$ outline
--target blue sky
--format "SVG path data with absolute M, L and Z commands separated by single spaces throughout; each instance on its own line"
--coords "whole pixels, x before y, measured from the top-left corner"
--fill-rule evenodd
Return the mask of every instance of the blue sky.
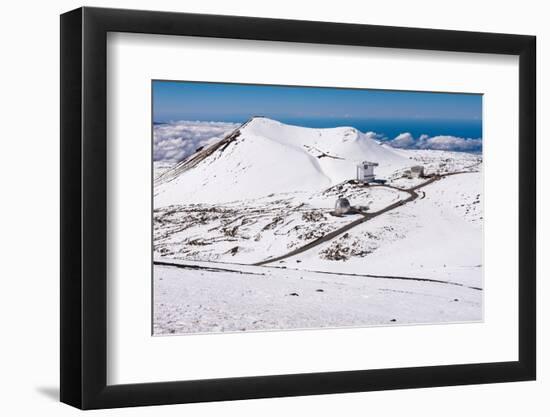
M 482 116 L 482 96 L 475 94 L 436 93 L 380 90 L 274 86 L 214 83 L 158 81 L 153 81 L 153 121 L 160 122 L 179 120 L 229 121 L 243 121 L 254 115 L 261 115 L 280 120 L 297 119 L 376 119 L 413 120 L 428 119 L 480 121 Z

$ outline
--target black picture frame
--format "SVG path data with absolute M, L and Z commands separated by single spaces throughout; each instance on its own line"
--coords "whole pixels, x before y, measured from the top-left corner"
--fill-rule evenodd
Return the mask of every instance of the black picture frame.
M 536 38 L 532 36 L 303 21 L 83 7 L 61 15 L 61 310 L 61 401 L 82 409 L 90 409 L 306 395 L 533 380 L 536 376 L 536 93 Z M 312 43 L 515 55 L 519 57 L 519 285 L 519 361 L 470 364 L 264 376 L 107 386 L 107 287 L 106 283 L 107 207 L 107 181 L 106 40 L 108 32 L 121 32 Z

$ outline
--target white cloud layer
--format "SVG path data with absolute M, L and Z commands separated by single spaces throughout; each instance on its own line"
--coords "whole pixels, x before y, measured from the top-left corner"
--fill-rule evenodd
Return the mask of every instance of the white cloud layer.
M 389 142 L 393 147 L 400 148 L 408 148 L 415 147 L 415 141 L 413 137 L 410 133 L 406 132 L 408 133 L 402 133 Z
M 482 148 L 482 140 L 480 139 L 463 138 L 459 137 L 444 135 L 430 137 L 427 135 L 422 135 L 417 139 L 414 138 L 411 133 L 405 132 L 407 133 L 402 133 L 393 139 L 388 141 L 389 144 L 397 148 L 412 149 L 425 149 L 450 151 L 479 152 Z
M 368 138 L 374 140 L 378 142 L 382 142 L 385 138 L 384 135 L 372 131 L 368 131 L 363 134 Z
M 239 123 L 189 121 L 180 121 L 163 124 L 154 125 L 154 146 L 153 155 L 154 161 L 160 161 L 172 163 L 179 162 L 197 151 L 197 149 L 217 142 L 239 126 Z M 410 132 L 400 134 L 393 139 L 384 141 L 394 147 L 406 149 L 427 149 L 453 151 L 477 152 L 482 150 L 482 140 L 443 135 L 430 137 L 422 134 L 419 138 L 414 138 Z M 371 139 L 379 141 L 384 139 L 383 135 L 373 132 L 366 132 L 365 135 Z
M 195 152 L 198 148 L 213 144 L 221 139 L 240 125 L 236 123 L 214 122 L 188 121 L 179 121 L 165 124 L 154 125 L 153 134 L 154 138 L 153 157 L 154 161 L 179 162 Z

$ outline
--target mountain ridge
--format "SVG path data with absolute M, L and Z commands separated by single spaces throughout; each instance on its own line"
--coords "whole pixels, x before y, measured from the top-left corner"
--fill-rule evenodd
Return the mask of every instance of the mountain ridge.
M 250 198 L 256 198 L 271 194 L 305 191 L 315 192 L 354 177 L 356 164 L 364 160 L 379 162 L 378 173 L 385 176 L 412 163 L 400 153 L 379 143 L 367 134 L 363 133 L 352 127 L 310 128 L 285 124 L 268 118 L 255 116 L 248 120 L 218 142 L 197 152 L 164 173 L 155 180 L 155 204 L 164 205 L 193 202 L 219 202 Z

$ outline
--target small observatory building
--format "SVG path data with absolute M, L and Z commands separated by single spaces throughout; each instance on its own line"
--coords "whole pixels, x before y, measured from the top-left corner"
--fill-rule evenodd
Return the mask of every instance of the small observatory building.
M 405 178 L 411 179 L 418 178 L 424 178 L 425 176 L 424 166 L 413 166 L 412 167 L 403 171 L 403 175 L 401 175 Z
M 347 198 L 339 197 L 336 202 L 334 213 L 337 215 L 341 215 L 349 213 L 351 209 L 351 205 L 348 199 Z
M 369 183 L 375 179 L 374 171 L 374 167 L 378 166 L 377 162 L 364 161 L 357 165 L 357 181 L 364 183 Z
M 421 178 L 425 176 L 424 169 L 424 167 L 422 166 L 414 166 L 410 168 L 411 174 L 413 178 Z

